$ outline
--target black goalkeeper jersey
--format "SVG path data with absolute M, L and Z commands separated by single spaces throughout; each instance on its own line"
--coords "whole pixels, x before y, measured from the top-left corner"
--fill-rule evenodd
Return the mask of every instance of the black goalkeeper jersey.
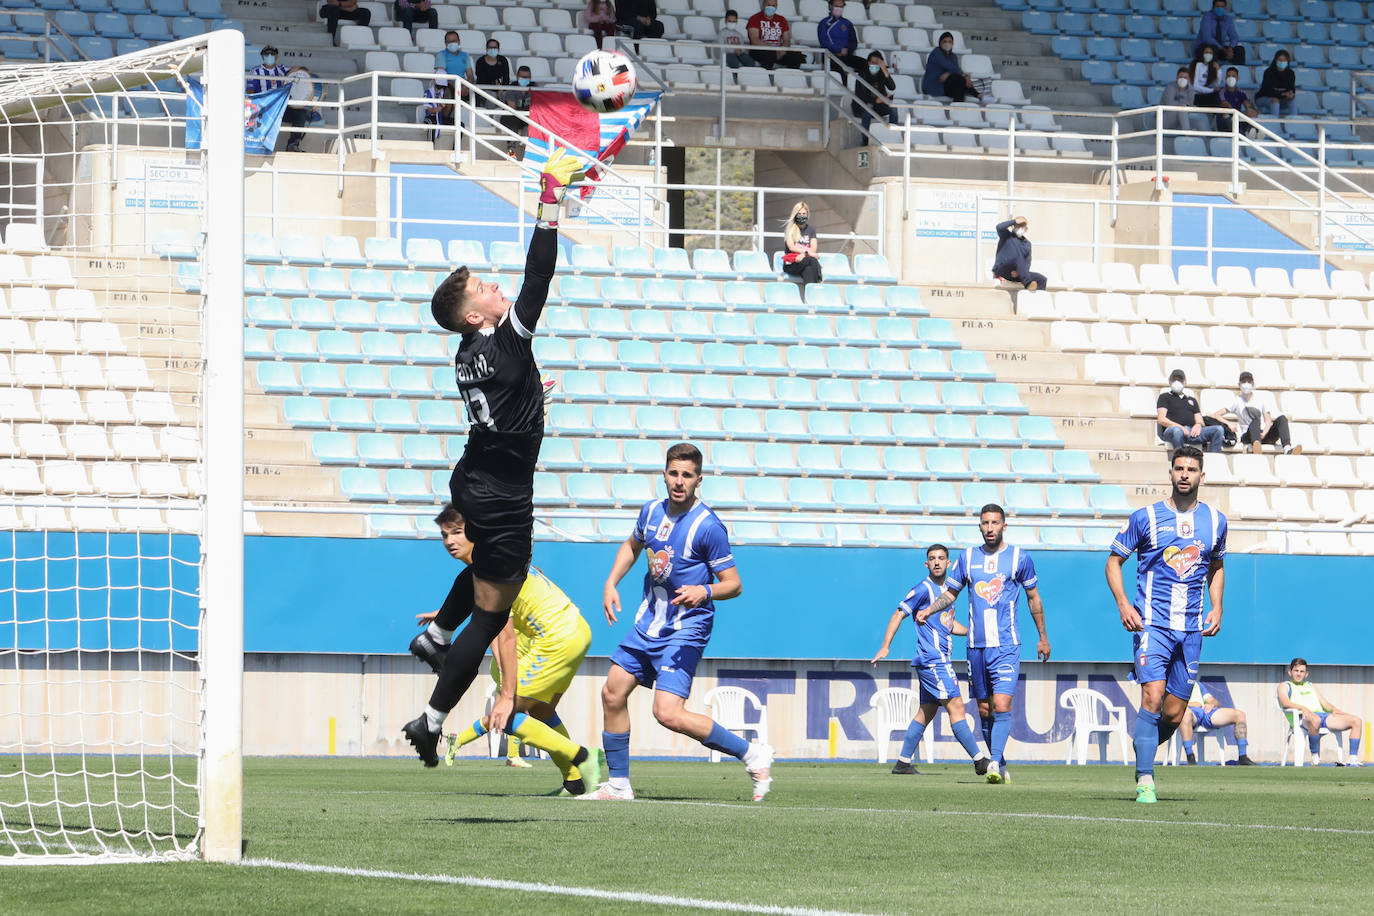
M 470 423 L 469 439 L 460 464 L 501 476 L 532 479 L 544 431 L 544 400 L 540 374 L 532 353 L 532 337 L 547 297 L 557 257 L 557 231 L 549 228 L 535 228 L 528 251 L 525 278 L 516 301 L 498 325 L 465 335 L 455 358 L 456 382 L 466 405 Z

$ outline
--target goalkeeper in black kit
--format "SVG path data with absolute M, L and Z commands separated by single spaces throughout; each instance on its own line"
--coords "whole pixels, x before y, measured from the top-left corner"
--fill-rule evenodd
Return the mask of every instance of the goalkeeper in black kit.
M 440 612 L 431 628 L 417 637 L 411 651 L 427 660 L 443 656 L 438 681 L 424 713 L 404 726 L 403 732 L 427 767 L 438 765 L 437 746 L 444 720 L 475 679 L 488 646 L 502 630 L 524 582 L 532 556 L 533 478 L 544 432 L 544 388 L 532 352 L 532 338 L 556 270 L 558 213 L 567 186 L 581 178 L 579 161 L 560 149 L 549 158 L 540 176 L 541 194 L 521 291 L 513 304 L 502 295 L 496 282 L 484 282 L 461 266 L 440 284 L 432 299 L 432 315 L 441 327 L 464 336 L 455 359 L 457 383 L 471 422 L 466 448 L 450 479 L 452 503 L 465 520 L 467 538 L 473 542 L 473 610 L 464 628 L 452 638 L 462 620 Z M 517 677 L 504 677 L 490 716 L 490 731 L 503 731 L 513 712 Z M 502 672 L 518 671 L 513 642 L 500 647 L 498 661 Z

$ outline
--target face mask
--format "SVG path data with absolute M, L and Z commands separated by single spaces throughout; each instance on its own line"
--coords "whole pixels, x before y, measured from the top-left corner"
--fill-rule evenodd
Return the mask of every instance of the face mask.
M 1286 69 L 1288 66 L 1288 61 L 1282 60 L 1276 62 L 1275 66 L 1281 71 Z
M 832 16 L 835 18 L 842 18 L 843 14 L 843 7 L 833 6 L 830 11 Z
M 794 221 L 797 225 L 802 226 L 806 225 L 808 221 L 808 214 L 799 214 L 794 217 Z
M 488 48 L 486 51 L 486 55 L 488 58 L 495 59 L 498 55 L 498 49 Z
M 1019 227 L 1014 230 L 1015 236 L 1019 238 L 1024 239 L 1026 235 L 1026 229 Z
M 275 64 L 277 58 L 273 55 L 266 55 L 262 58 L 264 65 L 271 67 Z
M 875 75 L 879 73 L 881 69 L 879 65 L 875 64 L 870 64 L 869 67 L 870 73 Z
M 1226 84 L 1229 88 L 1233 88 L 1237 86 L 1238 82 L 1238 78 L 1234 77 L 1228 77 L 1226 80 Z
M 1213 59 L 1213 53 L 1205 53 L 1203 56 L 1203 61 L 1206 63 L 1211 63 Z
M 765 6 L 763 10 L 765 17 L 770 18 L 774 16 L 776 12 L 776 6 Z
M 448 52 L 454 54 L 458 54 L 461 50 L 461 44 L 455 41 L 446 43 L 445 47 Z
M 518 85 L 524 87 L 530 85 L 530 78 L 521 76 L 517 78 Z
M 941 50 L 948 54 L 952 49 L 952 42 L 945 42 L 940 45 Z
M 1178 88 L 1185 89 L 1189 86 L 1189 82 L 1186 78 L 1181 77 L 1177 79 Z
M 1252 383 L 1242 383 L 1240 386 L 1240 390 L 1242 394 L 1248 397 L 1253 393 L 1254 387 Z
M 737 26 L 738 20 L 736 19 L 733 20 L 727 19 L 725 23 L 727 27 L 733 27 Z
M 1170 391 L 1176 395 L 1181 394 L 1184 388 L 1183 382 L 1179 380 L 1175 380 L 1170 383 Z

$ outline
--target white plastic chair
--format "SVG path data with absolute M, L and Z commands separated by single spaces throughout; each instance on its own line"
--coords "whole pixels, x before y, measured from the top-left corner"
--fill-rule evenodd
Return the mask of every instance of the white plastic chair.
M 754 694 L 745 688 L 736 686 L 716 686 L 705 695 L 704 702 L 710 711 L 711 717 L 722 727 L 730 731 L 739 733 L 754 732 L 759 742 L 768 743 L 767 706 Z M 759 711 L 758 723 L 746 723 L 746 715 L 748 704 Z M 721 761 L 721 753 L 712 749 L 707 757 L 712 763 Z
M 904 733 L 912 718 L 916 694 L 913 689 L 902 687 L 888 687 L 876 691 L 870 701 L 870 707 L 877 710 L 877 721 L 875 727 L 876 759 L 879 764 L 886 763 L 893 732 L 899 730 Z
M 1196 744 L 1196 755 L 1198 764 L 1203 766 L 1206 762 L 1205 753 L 1205 739 L 1209 737 L 1217 741 L 1218 765 L 1225 765 L 1228 744 L 1221 729 L 1213 730 L 1198 725 L 1194 730 L 1194 737 Z M 1181 734 L 1176 731 L 1170 742 L 1169 752 L 1166 756 L 1165 765 L 1178 765 L 1184 758 Z M 1185 716 L 1191 713 L 1185 711 Z
M 1284 709 L 1275 698 L 1275 706 L 1284 722 L 1284 729 L 1279 732 L 1283 735 L 1279 766 L 1291 765 L 1298 767 L 1306 765 L 1309 752 L 1307 744 L 1308 734 L 1301 726 L 1301 716 L 1297 711 Z M 1334 735 L 1338 762 L 1344 764 L 1346 755 L 1341 733 L 1333 733 L 1324 727 L 1318 730 L 1318 736 Z M 1312 765 L 1320 765 L 1320 755 L 1316 754 L 1311 761 Z
M 489 758 L 498 759 L 505 756 L 505 750 L 502 746 L 503 733 L 488 730 L 486 734 L 488 745 Z M 490 717 L 498 687 L 494 682 L 488 685 L 485 695 L 485 703 L 484 716 Z M 541 750 L 526 744 L 527 751 L 522 751 L 522 755 L 547 758 L 548 754 Z
M 1065 692 L 1060 701 L 1061 707 L 1074 710 L 1074 726 L 1065 763 L 1070 764 L 1076 756 L 1078 765 L 1086 765 L 1088 741 L 1095 734 L 1103 735 L 1101 746 L 1101 761 L 1107 763 L 1107 746 L 1112 734 L 1117 735 L 1123 764 L 1129 763 L 1127 747 L 1129 740 L 1126 728 L 1125 707 L 1112 705 L 1105 695 L 1090 688 L 1076 688 Z

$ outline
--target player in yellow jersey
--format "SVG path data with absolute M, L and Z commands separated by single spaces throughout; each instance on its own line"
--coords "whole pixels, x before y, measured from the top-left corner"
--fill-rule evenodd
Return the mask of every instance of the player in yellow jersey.
M 1277 685 L 1276 693 L 1279 705 L 1290 720 L 1299 723 L 1308 736 L 1310 750 L 1314 758 L 1319 759 L 1319 745 L 1321 729 L 1325 728 L 1330 733 L 1348 731 L 1349 755 L 1343 765 L 1338 758 L 1337 765 L 1362 766 L 1359 756 L 1363 725 L 1363 721 L 1358 715 L 1340 709 L 1330 702 L 1308 679 L 1308 664 L 1304 658 L 1298 657 L 1290 662 L 1287 680 Z
M 529 745 L 548 752 L 564 776 L 563 788 L 556 794 L 582 794 L 590 779 L 599 780 L 602 767 L 599 749 L 593 750 L 572 742 L 555 709 L 579 668 L 591 642 L 591 630 L 577 608 L 558 587 L 536 568 L 531 567 L 511 610 L 510 619 L 492 644 L 528 642 L 524 651 L 518 651 L 516 713 L 506 731 Z M 410 650 L 437 671 L 441 669 L 448 641 L 472 608 L 472 596 L 467 569 L 457 578 L 441 610 L 416 616 L 428 626 L 412 643 Z M 442 533 L 444 546 L 454 558 L 470 566 L 474 545 L 465 535 L 463 518 L 450 503 L 435 519 Z M 450 763 L 458 748 L 486 734 L 489 724 L 485 716 L 449 740 L 446 758 Z M 499 680 L 505 674 L 493 665 L 493 677 Z

